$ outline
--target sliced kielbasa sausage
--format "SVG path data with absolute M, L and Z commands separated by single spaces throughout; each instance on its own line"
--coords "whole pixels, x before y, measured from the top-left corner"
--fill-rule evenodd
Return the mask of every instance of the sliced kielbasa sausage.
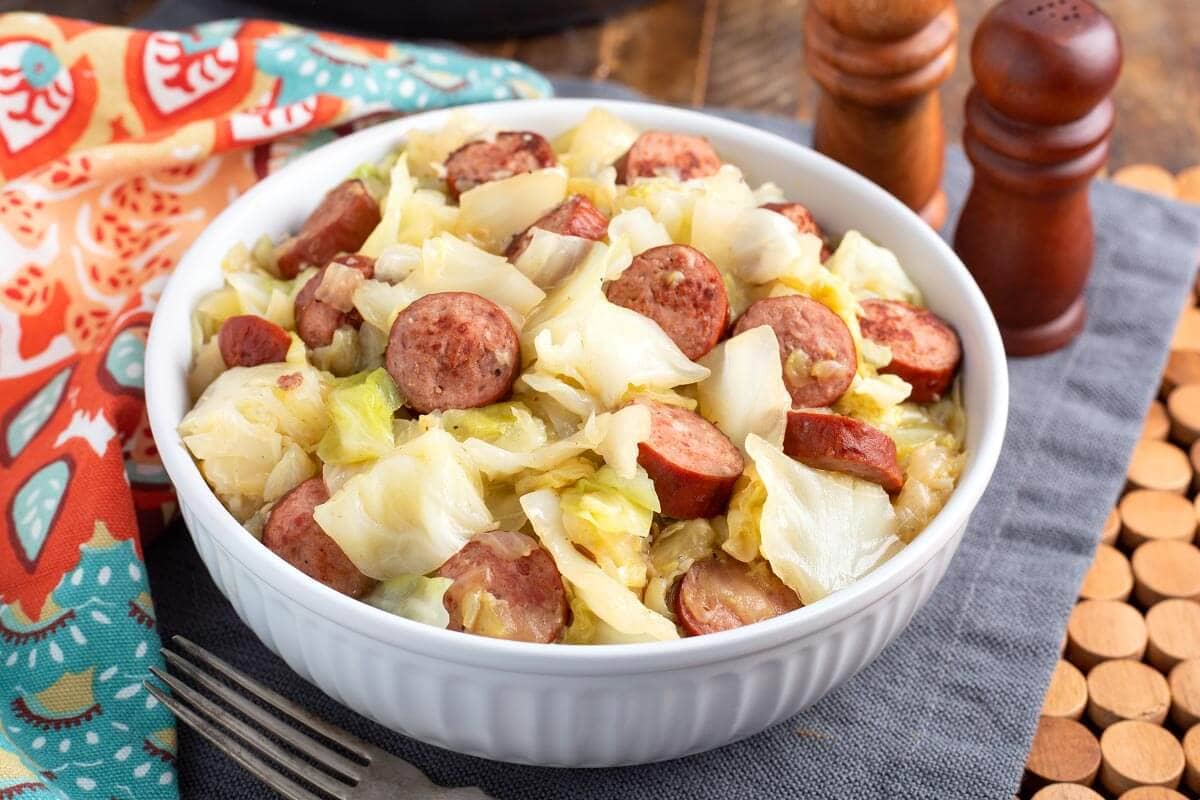
M 898 463 L 895 443 L 888 435 L 870 425 L 847 416 L 810 411 L 791 411 L 788 416 L 783 449 L 787 455 L 811 467 L 844 473 L 878 484 L 891 494 L 898 493 L 903 486 L 903 475 Z
M 765 620 L 799 608 L 803 605 L 794 591 L 788 587 L 772 572 L 766 561 L 744 563 L 720 552 L 713 556 L 695 562 L 680 581 L 675 594 L 674 608 L 678 623 L 688 635 L 698 635 L 718 632 Z
M 227 367 L 241 366 L 246 367 L 285 361 L 292 340 L 287 331 L 265 318 L 254 315 L 240 315 L 225 319 L 218 332 L 218 348 Z
M 360 248 L 381 219 L 379 206 L 362 181 L 354 179 L 343 182 L 330 191 L 305 221 L 298 233 L 280 244 L 276 251 L 278 270 L 281 276 L 290 279 L 300 272 L 305 264 L 314 266 L 326 264 L 341 252 L 353 253 Z
M 799 232 L 813 234 L 822 240 L 820 259 L 823 262 L 827 260 L 831 253 L 825 242 L 824 233 L 807 207 L 800 203 L 794 202 L 779 202 L 777 203 L 767 203 L 759 207 L 781 214 L 792 222 Z
M 330 495 L 322 479 L 315 477 L 300 484 L 282 497 L 270 512 L 263 529 L 262 541 L 265 546 L 304 573 L 335 590 L 352 597 L 361 597 L 374 587 L 375 581 L 359 571 L 335 541 L 326 534 L 314 520 L 313 512 L 316 507 L 329 499 Z
M 771 327 L 778 339 L 783 367 L 783 379 L 796 407 L 817 407 L 829 405 L 838 399 L 851 384 L 857 368 L 857 353 L 850 331 L 841 318 L 823 304 L 804 296 L 794 295 L 763 299 L 752 304 L 738 319 L 734 328 L 734 336 L 762 324 Z
M 468 142 L 450 154 L 445 160 L 446 181 L 451 196 L 455 198 L 478 185 L 492 181 L 555 166 L 557 159 L 549 142 L 539 134 L 528 131 L 505 131 L 497 134 L 493 139 Z
M 912 385 L 911 401 L 921 403 L 937 401 L 951 386 L 961 358 L 961 346 L 957 335 L 952 328 L 933 312 L 901 301 L 872 299 L 863 301 L 860 323 L 864 338 L 886 346 L 891 350 L 892 361 L 879 371 L 896 375 Z
M 519 339 L 509 319 L 497 305 L 476 294 L 464 292 L 444 292 L 424 296 L 402 310 L 391 327 L 385 358 L 386 367 L 410 407 L 420 413 L 484 406 L 502 400 L 509 392 L 520 370 Z
M 618 183 L 627 184 L 633 182 L 636 178 L 662 176 L 675 178 L 681 181 L 713 175 L 720 169 L 722 162 L 709 141 L 705 137 L 660 131 L 644 131 L 634 142 L 629 149 L 615 164 Z
M 568 622 L 569 607 L 561 577 L 550 554 L 533 539 L 525 534 L 506 531 L 492 531 L 475 535 L 435 572 L 436 576 L 454 580 L 443 597 L 443 603 L 450 616 L 449 629 L 497 638 L 531 642 L 549 643 L 558 640 Z
M 696 413 L 679 407 L 654 401 L 638 400 L 638 404 L 649 409 L 651 416 L 651 431 L 648 439 L 639 444 L 639 462 L 654 483 L 662 514 L 679 519 L 708 518 L 724 513 L 735 483 L 744 468 L 744 459 L 737 447 L 718 429 Z
M 513 238 L 504 255 L 515 263 L 533 238 L 533 230 L 537 228 L 566 236 L 572 236 L 597 241 L 603 240 L 607 233 L 608 219 L 585 196 L 576 194 L 568 198 L 535 222 L 527 229 Z
M 308 346 L 314 348 L 324 347 L 330 344 L 337 329 L 345 324 L 354 327 L 361 325 L 361 318 L 355 311 L 343 312 L 333 305 L 318 299 L 316 295 L 328 268 L 327 264 L 321 268 L 305 285 L 297 295 L 294 306 L 295 321 L 297 333 Z M 336 258 L 337 262 L 357 270 L 367 279 L 374 277 L 374 258 L 355 254 Z
M 656 247 L 639 254 L 619 277 L 606 286 L 606 295 L 610 301 L 639 313 L 655 321 L 689 359 L 696 360 L 716 346 L 728 326 L 729 306 L 725 285 L 719 270 L 702 252 L 688 246 L 672 244 Z

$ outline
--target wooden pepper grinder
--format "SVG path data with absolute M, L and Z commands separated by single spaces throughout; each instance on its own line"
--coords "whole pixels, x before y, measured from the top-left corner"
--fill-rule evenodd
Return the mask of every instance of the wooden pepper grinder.
M 956 57 L 957 13 L 951 0 L 811 0 L 805 22 L 806 63 L 812 77 L 822 88 L 814 124 L 814 148 L 882 185 L 937 229 L 945 223 L 947 205 L 941 188 L 944 154 L 944 130 L 938 88 L 953 70 Z
M 993 8 L 980 23 L 972 44 L 971 61 L 976 83 L 966 100 L 964 146 L 975 170 L 973 184 L 956 231 L 953 245 L 985 293 L 999 324 L 1007 351 L 1014 355 L 1035 355 L 1062 347 L 1082 330 L 1085 319 L 1083 292 L 1093 256 L 1093 229 L 1087 193 L 1089 182 L 1106 160 L 1115 107 L 1109 97 L 1122 65 L 1120 38 L 1110 19 L 1087 0 L 1006 0 Z

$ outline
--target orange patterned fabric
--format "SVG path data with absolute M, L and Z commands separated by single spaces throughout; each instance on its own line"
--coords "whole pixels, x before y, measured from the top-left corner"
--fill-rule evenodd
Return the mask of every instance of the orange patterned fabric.
M 169 717 L 149 699 L 128 705 L 148 664 L 161 663 L 140 549 L 143 538 L 161 529 L 174 513 L 173 495 L 148 429 L 143 402 L 143 356 L 149 321 L 166 278 L 192 240 L 229 201 L 293 155 L 383 116 L 440 106 L 548 94 L 549 83 L 523 65 L 444 50 L 314 32 L 264 20 L 215 21 L 185 32 L 129 30 L 34 14 L 0 14 L 0 409 L 0 740 L 0 798 L 43 779 L 61 796 L 84 790 L 105 797 L 171 797 L 174 756 L 155 761 L 43 759 L 52 752 L 66 753 L 85 725 L 105 726 L 105 752 L 125 753 L 139 741 L 174 742 Z M 55 718 L 65 687 L 88 701 L 78 714 Z M 104 682 L 113 674 L 136 679 L 126 687 Z M 98 611 L 128 605 L 128 615 Z M 84 744 L 102 740 L 89 729 Z

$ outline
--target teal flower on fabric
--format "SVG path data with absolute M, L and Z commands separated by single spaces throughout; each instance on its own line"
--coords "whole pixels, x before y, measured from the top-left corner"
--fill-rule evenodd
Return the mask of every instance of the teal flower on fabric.
M 262 41 L 257 48 L 256 65 L 263 73 L 280 79 L 273 105 L 284 106 L 318 94 L 334 95 L 350 101 L 362 113 L 383 110 L 408 111 L 467 103 L 552 95 L 552 89 L 547 80 L 524 65 L 509 61 L 474 57 L 451 51 L 406 44 L 391 44 L 389 58 L 375 58 L 363 51 L 304 30 L 275 35 Z
M 81 560 L 52 593 L 46 616 L 35 623 L 17 614 L 13 606 L 0 606 L 0 714 L 4 735 L 0 737 L 0 797 L 5 796 L 6 780 L 17 785 L 44 778 L 58 790 L 45 796 L 120 798 L 131 800 L 167 800 L 175 797 L 175 732 L 171 715 L 142 685 L 152 666 L 162 666 L 159 640 L 144 567 L 132 540 L 115 541 L 102 522 L 97 522 L 92 539 L 81 547 Z M 20 797 L 42 797 L 31 788 Z

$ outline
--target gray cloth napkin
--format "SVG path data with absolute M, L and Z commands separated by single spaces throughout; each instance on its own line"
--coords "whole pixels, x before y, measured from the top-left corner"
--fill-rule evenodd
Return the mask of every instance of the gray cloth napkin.
M 671 762 L 623 769 L 573 770 L 513 766 L 450 753 L 392 733 L 346 710 L 295 675 L 257 641 L 215 589 L 182 530 L 151 546 L 147 559 L 162 634 L 184 634 L 328 719 L 416 764 L 442 785 L 478 785 L 502 800 L 687 797 L 692 798 L 1011 798 L 1016 790 L 1070 608 L 1108 512 L 1122 485 L 1128 458 L 1165 360 L 1168 342 L 1195 270 L 1200 242 L 1200 210 L 1100 182 L 1091 190 L 1097 241 L 1086 332 L 1069 348 L 1045 357 L 1009 361 L 1012 402 L 1006 443 L 996 474 L 942 583 L 905 633 L 854 679 L 791 720 L 732 746 Z M 262 798 L 264 789 L 246 773 L 181 725 L 179 777 L 184 798 Z M 948 153 L 945 186 L 956 214 L 969 185 L 970 168 L 955 146 Z M 808 127 L 794 121 L 729 111 L 714 112 L 807 143 Z M 635 98 L 624 88 L 560 80 L 560 94 Z

